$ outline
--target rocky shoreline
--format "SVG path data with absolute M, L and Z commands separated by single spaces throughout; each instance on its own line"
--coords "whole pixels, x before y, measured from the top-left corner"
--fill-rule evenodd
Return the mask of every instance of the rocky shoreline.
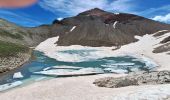
M 15 56 L 7 57 L 0 57 L 0 74 L 7 72 L 8 72 L 21 66 L 25 63 L 29 61 L 32 55 L 31 56 L 32 50 L 28 50 L 30 51 L 27 53 L 19 53 Z

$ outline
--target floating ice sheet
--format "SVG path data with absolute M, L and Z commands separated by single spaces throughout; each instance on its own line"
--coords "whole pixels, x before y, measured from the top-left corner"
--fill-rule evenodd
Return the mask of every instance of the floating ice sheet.
M 84 69 L 76 70 L 70 70 L 66 69 L 68 70 L 64 69 L 55 69 L 46 71 L 34 72 L 36 74 L 48 75 L 51 76 L 49 75 L 54 76 L 74 76 L 85 75 L 96 74 L 100 74 L 105 72 L 101 69 L 99 68 L 82 68 Z
M 82 69 L 84 67 L 80 67 L 70 66 L 66 66 L 62 65 L 64 66 L 54 66 L 50 68 L 59 69 Z

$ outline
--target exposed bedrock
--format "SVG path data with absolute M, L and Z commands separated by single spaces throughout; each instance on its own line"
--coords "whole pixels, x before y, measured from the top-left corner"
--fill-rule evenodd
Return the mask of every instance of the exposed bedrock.
M 159 53 L 166 52 L 170 51 L 170 42 L 168 43 L 162 44 L 161 46 L 154 48 L 153 53 Z

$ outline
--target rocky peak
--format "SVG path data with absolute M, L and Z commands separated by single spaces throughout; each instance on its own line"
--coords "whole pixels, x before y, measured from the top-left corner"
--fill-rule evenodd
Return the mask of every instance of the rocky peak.
M 86 16 L 101 16 L 107 13 L 107 12 L 98 8 L 95 8 L 81 13 L 77 16 L 85 15 Z
M 113 13 L 102 10 L 98 8 L 94 8 L 94 9 L 89 10 L 81 13 L 76 16 L 80 17 L 84 16 L 82 17 L 87 16 L 93 16 L 98 17 L 103 19 L 103 20 L 106 24 L 113 23 L 116 21 L 121 22 L 127 23 L 128 22 L 134 20 L 140 20 L 145 18 L 136 15 L 124 13 Z

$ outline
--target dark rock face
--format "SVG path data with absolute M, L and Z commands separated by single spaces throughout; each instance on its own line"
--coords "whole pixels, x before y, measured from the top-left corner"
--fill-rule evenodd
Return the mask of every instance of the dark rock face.
M 170 31 L 166 30 L 165 31 L 159 32 L 158 32 L 152 36 L 158 37 L 170 32 Z
M 158 47 L 153 50 L 153 53 L 160 53 L 170 51 L 170 43 L 166 43 Z
M 170 82 L 170 72 L 168 71 L 161 71 L 157 72 L 146 72 L 138 74 L 134 74 L 123 77 L 116 78 L 110 77 L 103 78 L 95 80 L 94 84 L 97 86 L 101 87 L 114 88 L 124 87 L 128 86 L 139 85 L 146 85 L 161 84 L 169 84 Z
M 159 53 L 166 52 L 170 51 L 170 42 L 169 44 L 170 40 L 170 36 L 165 37 L 162 41 L 161 40 L 159 44 L 161 44 L 160 46 L 153 48 L 155 49 L 151 52 L 155 53 Z M 156 38 L 160 38 L 161 37 L 167 33 L 169 33 L 170 31 L 166 30 L 163 30 L 165 31 L 155 33 L 154 35 Z M 168 53 L 167 52 L 167 54 L 168 54 Z
M 95 46 L 118 46 L 126 44 L 137 41 L 134 37 L 135 35 L 139 35 L 152 34 L 158 31 L 162 30 L 166 30 L 170 29 L 170 25 L 165 24 L 147 19 L 143 17 L 138 16 L 131 14 L 119 13 L 121 14 L 115 13 L 106 12 L 104 11 L 96 8 L 82 13 L 74 17 L 66 18 L 61 21 L 54 21 L 52 27 L 53 25 L 53 31 L 51 32 L 59 34 L 60 36 L 59 40 L 57 44 L 63 46 L 74 45 Z M 75 27 L 73 30 L 71 28 Z
M 170 41 L 170 36 L 161 41 L 161 43 L 166 43 Z

